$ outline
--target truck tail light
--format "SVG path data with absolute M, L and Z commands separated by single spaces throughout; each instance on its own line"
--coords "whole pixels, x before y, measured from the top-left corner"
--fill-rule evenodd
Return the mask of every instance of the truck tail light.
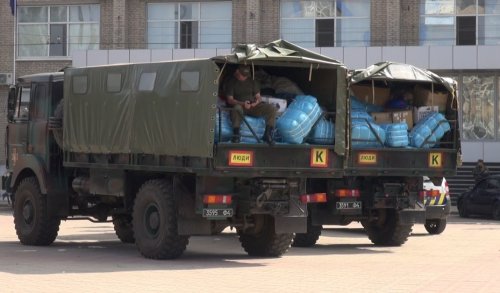
M 419 197 L 422 201 L 425 197 L 439 197 L 441 194 L 439 190 L 422 190 L 424 191 L 420 191 L 419 196 Z
M 327 200 L 327 198 L 326 193 L 317 193 L 313 194 L 309 194 L 301 195 L 300 198 L 301 202 L 305 204 L 310 203 L 319 203 L 326 202 Z
M 210 194 L 208 195 L 204 195 L 203 199 L 203 203 L 206 204 L 225 204 L 230 205 L 232 202 L 232 196 L 230 195 L 216 195 Z
M 335 191 L 335 196 L 338 197 L 342 198 L 349 197 L 360 197 L 360 191 L 357 189 L 339 189 Z

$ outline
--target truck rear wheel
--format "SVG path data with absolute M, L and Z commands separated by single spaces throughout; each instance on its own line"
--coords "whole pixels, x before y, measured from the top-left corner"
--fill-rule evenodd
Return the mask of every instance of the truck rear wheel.
M 134 243 L 135 241 L 131 216 L 123 215 L 119 215 L 117 216 L 113 216 L 113 223 L 115 232 L 120 241 L 124 243 Z
M 40 188 L 36 177 L 27 177 L 21 181 L 15 193 L 14 212 L 14 220 L 16 233 L 21 243 L 27 245 L 32 245 L 43 246 L 52 244 L 57 236 L 60 223 L 60 219 L 50 216 L 48 212 L 47 200 L 46 196 L 41 194 Z
M 247 233 L 242 231 L 238 231 L 240 243 L 249 256 L 270 257 L 279 257 L 287 251 L 291 244 L 293 237 L 292 233 L 277 234 L 274 230 L 274 220 L 271 216 L 265 215 L 260 215 L 264 218 L 261 227 L 257 233 Z
M 132 218 L 135 242 L 138 249 L 144 257 L 152 259 L 173 259 L 179 257 L 183 253 L 187 246 L 189 237 L 178 235 L 177 226 L 177 211 L 173 193 L 172 184 L 166 180 L 160 179 L 146 181 L 139 190 L 135 200 Z
M 321 234 L 322 228 L 321 224 L 318 226 L 312 225 L 311 220 L 312 219 L 308 218 L 307 223 L 307 232 L 305 233 L 296 233 L 292 243 L 293 248 L 294 247 L 309 247 L 314 246 L 318 239 Z
M 405 243 L 409 236 L 412 231 L 412 224 L 406 225 L 401 224 L 398 214 L 396 210 L 391 209 L 389 210 L 379 210 L 382 221 L 363 221 L 362 224 L 369 238 L 373 244 L 381 246 L 400 246 Z
M 426 222 L 424 226 L 428 233 L 432 235 L 434 235 L 441 234 L 445 229 L 447 224 L 447 220 L 445 219 L 434 219 L 430 220 L 426 220 Z

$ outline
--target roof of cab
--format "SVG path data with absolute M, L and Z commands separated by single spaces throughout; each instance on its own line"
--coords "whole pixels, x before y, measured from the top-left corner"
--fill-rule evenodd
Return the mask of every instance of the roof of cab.
M 59 81 L 63 81 L 64 79 L 64 72 L 49 72 L 47 73 L 43 73 L 27 75 L 19 77 L 18 80 L 21 83 L 40 82 Z

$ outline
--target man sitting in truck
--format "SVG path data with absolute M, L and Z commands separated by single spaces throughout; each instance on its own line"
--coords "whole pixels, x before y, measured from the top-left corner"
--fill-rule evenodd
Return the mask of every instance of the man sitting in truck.
M 277 111 L 274 106 L 266 103 L 262 103 L 260 92 L 260 86 L 258 82 L 250 78 L 250 67 L 245 65 L 240 65 L 234 73 L 233 77 L 228 80 L 225 87 L 225 92 L 227 103 L 233 107 L 231 111 L 231 118 L 233 130 L 233 134 L 232 143 L 239 143 L 241 138 L 240 133 L 240 128 L 242 120 L 245 115 L 256 117 L 263 117 L 266 121 L 266 126 L 263 140 L 270 145 L 274 145 L 273 132 L 275 126 Z

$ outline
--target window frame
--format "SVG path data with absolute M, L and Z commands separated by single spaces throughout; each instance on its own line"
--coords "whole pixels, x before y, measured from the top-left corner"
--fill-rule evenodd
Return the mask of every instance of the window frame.
M 146 4 L 146 11 L 149 11 L 150 7 L 156 5 L 175 5 L 176 11 L 181 11 L 181 5 L 191 4 L 197 6 L 195 15 L 190 18 L 183 18 L 177 15 L 176 15 L 174 19 L 151 19 L 147 12 L 146 14 L 147 46 L 150 49 L 196 49 L 213 48 L 211 47 L 205 47 L 210 44 L 203 41 L 202 31 L 205 29 L 204 24 L 228 21 L 231 23 L 227 32 L 227 36 L 229 37 L 229 44 L 216 44 L 216 48 L 227 48 L 228 46 L 232 46 L 232 16 L 233 2 L 229 1 L 197 2 L 180 2 L 151 2 Z M 160 23 L 171 24 L 175 30 L 173 38 L 175 39 L 173 44 L 167 43 L 153 43 L 150 37 L 150 30 L 158 27 L 152 27 L 153 24 L 162 24 Z M 227 18 L 202 18 L 202 4 L 208 4 L 210 3 L 217 3 L 229 5 L 231 13 Z M 180 46 L 183 42 L 182 28 L 184 23 L 196 23 L 197 28 L 191 30 L 196 33 L 196 38 L 191 40 L 191 47 L 186 47 Z
M 474 0 L 475 6 L 474 13 L 462 13 L 458 11 L 457 0 L 452 0 L 453 6 L 452 12 L 434 13 L 426 14 L 425 8 L 426 4 L 426 0 L 422 0 L 419 9 L 419 45 L 424 46 L 443 45 L 438 39 L 424 39 L 422 35 L 423 33 L 422 28 L 424 25 L 425 19 L 429 17 L 451 17 L 454 19 L 453 24 L 453 34 L 452 32 L 453 39 L 452 43 L 444 45 L 463 46 L 467 46 L 471 44 L 462 45 L 458 43 L 458 39 L 457 37 L 459 33 L 458 28 L 458 19 L 464 17 L 475 17 L 475 45 L 495 45 L 495 44 L 487 43 L 488 37 L 486 37 L 487 33 L 480 25 L 480 20 L 486 21 L 486 17 L 498 17 L 499 25 L 498 29 L 500 30 L 500 11 L 493 13 L 488 13 L 486 10 L 486 3 L 483 2 L 485 6 L 483 7 L 479 7 L 481 0 Z M 496 43 L 500 46 L 500 35 L 498 35 Z M 499 5 L 500 7 L 500 0 Z
M 71 60 L 70 29 L 72 25 L 98 25 L 98 33 L 96 37 L 98 39 L 97 48 L 100 48 L 101 40 L 101 3 L 83 3 L 79 4 L 60 5 L 56 4 L 52 5 L 28 5 L 18 6 L 16 13 L 16 49 L 15 56 L 16 60 Z M 19 43 L 20 37 L 19 30 L 20 32 L 19 26 L 27 25 L 45 26 L 47 29 L 46 44 L 46 55 L 42 56 L 20 56 L 20 48 L 24 45 Z M 65 36 L 65 55 L 60 55 L 50 56 L 51 42 L 51 25 L 64 25 Z M 24 8 L 29 8 L 32 7 L 37 7 L 46 8 L 47 12 L 47 19 L 43 22 L 20 22 L 19 20 L 20 10 Z M 89 6 L 87 7 L 96 6 L 98 13 L 98 20 L 80 21 L 71 21 L 71 7 L 78 7 L 78 6 L 82 7 Z M 66 7 L 66 21 L 52 21 L 51 14 L 52 7 Z M 41 43 L 36 45 L 42 46 L 45 44 Z
M 316 10 L 309 16 L 294 16 L 286 17 L 282 16 L 285 4 L 296 2 L 293 0 L 285 0 L 280 2 L 279 12 L 280 10 L 280 38 L 287 39 L 294 39 L 289 36 L 285 36 L 283 28 L 284 27 L 283 23 L 287 21 L 306 20 L 310 20 L 312 23 L 312 29 L 314 37 L 314 40 L 310 41 L 308 40 L 304 42 L 298 41 L 294 42 L 306 47 L 316 47 L 322 41 L 317 39 L 318 33 L 317 20 L 326 20 L 331 19 L 334 21 L 333 32 L 333 46 L 327 46 L 330 47 L 349 47 L 370 46 L 371 42 L 371 1 L 367 1 L 366 5 L 369 10 L 366 16 L 346 16 L 339 13 L 338 8 L 340 4 L 339 0 L 332 0 L 333 6 L 333 15 L 327 16 L 317 16 Z M 369 24 L 367 28 L 368 36 L 367 40 L 364 38 L 353 41 L 355 45 L 349 45 L 346 40 L 341 40 L 342 25 L 339 24 L 344 20 L 368 20 Z

